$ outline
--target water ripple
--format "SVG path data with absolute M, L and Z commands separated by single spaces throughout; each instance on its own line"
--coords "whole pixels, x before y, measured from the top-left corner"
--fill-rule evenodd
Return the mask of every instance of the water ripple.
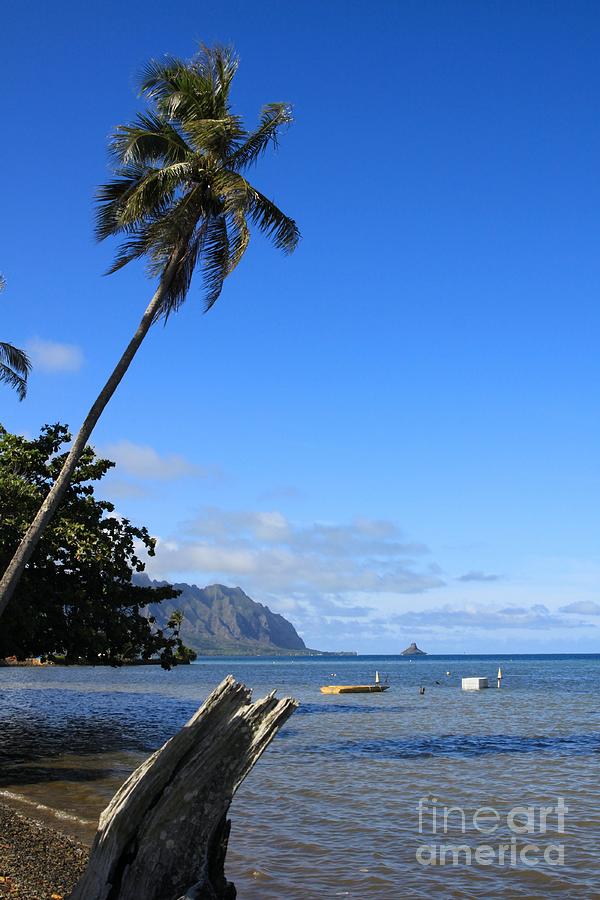
M 599 658 L 509 659 L 501 662 L 505 677 L 503 689 L 469 693 L 460 691 L 461 675 L 495 676 L 500 659 L 457 657 L 452 660 L 428 657 L 410 665 L 407 660 L 341 659 L 334 663 L 341 681 L 360 684 L 377 670 L 390 673 L 391 690 L 381 695 L 320 696 L 319 686 L 329 680 L 331 663 L 320 660 L 209 660 L 165 674 L 156 667 L 115 670 L 78 668 L 0 670 L 0 795 L 26 809 L 56 811 L 69 822 L 93 821 L 131 769 L 185 723 L 211 689 L 230 671 L 262 696 L 274 688 L 297 697 L 303 704 L 243 784 L 233 803 L 228 872 L 244 900 L 311 900 L 339 896 L 360 900 L 463 898 L 600 898 L 597 848 L 600 835 L 600 769 Z M 508 810 L 521 804 L 551 806 L 562 796 L 568 806 L 565 865 L 558 870 L 548 866 L 420 866 L 414 853 L 427 836 L 419 833 L 418 800 L 433 794 L 441 805 L 465 809 L 469 822 L 479 806 L 494 807 L 506 825 Z M 475 846 L 482 837 L 472 826 L 464 839 Z
M 542 753 L 558 757 L 596 753 L 600 752 L 600 732 L 584 734 L 531 736 L 507 734 L 487 735 L 453 734 L 441 735 L 430 735 L 422 737 L 383 738 L 364 740 L 333 741 L 314 747 L 313 751 L 348 755 L 359 757 L 374 757 L 378 759 L 407 759 L 438 756 L 465 759 L 494 754 L 509 754 Z

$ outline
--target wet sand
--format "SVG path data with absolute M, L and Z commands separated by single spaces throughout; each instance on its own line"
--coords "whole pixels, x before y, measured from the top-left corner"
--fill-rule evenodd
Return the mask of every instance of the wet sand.
M 75 839 L 33 819 L 24 816 L 8 806 L 0 804 L 0 898 L 10 898 L 14 900 L 56 900 L 69 895 L 86 866 L 90 849 Z

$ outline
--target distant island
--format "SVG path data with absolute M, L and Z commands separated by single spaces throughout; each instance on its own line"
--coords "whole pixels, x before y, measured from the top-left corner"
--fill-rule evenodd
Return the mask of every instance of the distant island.
M 412 642 L 406 649 L 402 651 L 401 656 L 426 656 L 427 654 L 426 652 L 418 648 L 415 642 Z
M 178 609 L 184 616 L 180 632 L 184 643 L 202 656 L 239 655 L 255 656 L 266 655 L 290 656 L 297 655 L 334 656 L 355 656 L 355 652 L 327 652 L 308 648 L 292 624 L 281 615 L 273 612 L 267 606 L 253 600 L 241 588 L 215 584 L 202 588 L 188 583 L 174 583 L 173 587 L 182 593 L 176 598 L 147 606 L 147 614 L 155 617 L 157 626 L 163 628 L 173 612 Z M 152 580 L 143 574 L 134 576 L 134 582 L 140 585 L 158 587 L 167 583 Z

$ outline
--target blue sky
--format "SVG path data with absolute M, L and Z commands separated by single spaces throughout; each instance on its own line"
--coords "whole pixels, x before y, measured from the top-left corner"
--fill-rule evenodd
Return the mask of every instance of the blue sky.
M 597 651 L 600 621 L 599 456 L 600 119 L 598 115 L 600 12 L 594 2 L 347 2 L 107 3 L 100 5 L 28 3 L 4 12 L 1 268 L 8 282 L 0 307 L 1 338 L 28 347 L 35 362 L 28 399 L 21 405 L 7 387 L 0 392 L 0 419 L 7 428 L 33 435 L 43 423 L 61 420 L 76 428 L 138 321 L 153 289 L 141 265 L 104 279 L 114 247 L 93 243 L 93 190 L 109 176 L 106 137 L 137 110 L 136 75 L 150 56 L 193 54 L 197 41 L 233 43 L 242 58 L 233 103 L 251 124 L 266 101 L 293 102 L 297 122 L 253 174 L 256 184 L 298 220 L 304 240 L 292 258 L 282 257 L 258 236 L 212 312 L 203 316 L 200 283 L 167 327 L 155 327 L 96 430 L 93 444 L 120 463 L 104 489 L 122 514 L 148 526 L 161 540 L 149 574 L 200 583 L 237 584 L 293 621 L 311 647 L 396 652 L 414 639 L 428 651 Z

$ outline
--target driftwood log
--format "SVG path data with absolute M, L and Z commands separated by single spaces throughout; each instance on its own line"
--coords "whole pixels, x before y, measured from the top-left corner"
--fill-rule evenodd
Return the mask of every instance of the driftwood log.
M 87 869 L 70 896 L 70 900 L 230 900 L 236 896 L 235 886 L 225 879 L 224 865 L 230 826 L 226 815 L 235 791 L 298 703 L 291 698 L 275 699 L 275 692 L 252 704 L 250 689 L 228 676 L 213 692 L 185 726 L 136 770 L 117 792 L 101 816 Z

